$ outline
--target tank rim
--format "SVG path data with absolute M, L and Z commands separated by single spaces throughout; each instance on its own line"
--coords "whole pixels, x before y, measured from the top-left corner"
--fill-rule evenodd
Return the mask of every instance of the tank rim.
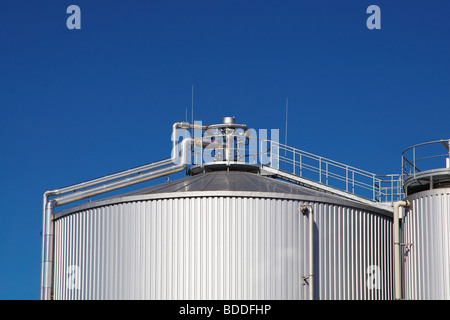
M 384 215 L 392 218 L 393 214 L 389 210 L 385 210 L 362 203 L 360 203 L 345 199 L 317 196 L 289 194 L 284 193 L 249 191 L 188 191 L 173 193 L 174 192 L 137 195 L 109 198 L 83 204 L 63 210 L 55 214 L 53 218 L 55 220 L 80 211 L 118 204 L 145 201 L 170 199 L 179 198 L 212 198 L 216 197 L 235 198 L 262 198 L 271 199 L 290 200 L 316 204 L 326 204 L 335 205 L 358 209 Z

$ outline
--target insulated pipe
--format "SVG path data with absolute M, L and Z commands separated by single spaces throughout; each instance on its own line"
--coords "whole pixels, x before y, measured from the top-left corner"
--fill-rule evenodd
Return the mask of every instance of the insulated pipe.
M 176 162 L 178 158 L 178 151 L 179 153 L 178 146 L 178 138 L 176 134 L 178 128 L 179 129 L 200 129 L 205 131 L 209 129 L 209 126 L 202 126 L 195 124 L 191 124 L 187 122 L 177 122 L 172 125 L 172 138 L 171 136 L 172 144 L 172 154 L 171 159 L 173 163 L 177 163 Z
M 88 181 L 62 188 L 46 191 L 43 196 L 43 227 L 41 257 L 41 284 L 44 285 L 48 272 L 46 271 L 49 267 L 49 263 L 43 261 L 48 261 L 46 256 L 49 252 L 48 247 L 48 240 L 52 235 L 48 228 L 51 228 L 51 221 L 50 217 L 53 215 L 48 215 L 47 208 L 50 196 L 54 196 L 59 195 L 80 189 L 82 189 L 102 183 L 121 178 L 133 174 L 170 164 L 171 163 L 175 163 L 179 157 L 176 141 L 173 141 L 173 151 L 171 158 L 166 159 L 130 169 Z M 172 129 L 172 141 L 176 135 L 176 130 L 179 128 L 187 129 L 197 126 L 184 122 L 178 122 L 173 124 Z M 47 300 L 51 298 L 49 293 L 41 287 L 41 299 Z M 205 130 L 209 127 L 203 125 L 201 128 Z M 55 206 L 55 202 L 51 205 Z
M 53 225 L 52 220 L 54 205 L 54 201 L 46 201 L 48 196 L 44 194 L 44 206 L 43 223 L 44 227 L 42 235 L 43 241 L 42 251 L 41 272 L 41 289 L 40 300 L 50 300 L 51 298 L 52 281 L 53 257 Z
M 129 175 L 138 173 L 142 171 L 146 171 L 154 168 L 169 164 L 173 162 L 173 158 L 166 159 L 130 169 L 113 174 L 105 176 L 95 179 L 84 182 L 66 187 L 58 189 L 46 191 L 44 195 L 48 198 L 50 196 L 58 195 L 81 189 L 105 182 L 120 178 Z
M 105 182 L 120 178 L 129 175 L 152 169 L 158 167 L 170 164 L 171 163 L 175 163 L 179 157 L 178 152 L 173 152 L 171 158 L 166 159 L 155 162 L 123 171 L 113 174 L 102 177 L 59 189 L 51 190 L 46 192 L 47 197 L 57 195 L 88 187 Z M 196 127 L 186 122 L 175 122 L 172 127 L 172 132 L 173 148 L 171 149 L 178 151 L 176 137 L 176 133 L 177 129 L 187 129 Z M 201 126 L 202 130 L 206 130 L 209 126 Z
M 180 163 L 159 170 L 135 177 L 125 179 L 108 184 L 99 186 L 92 189 L 53 199 L 49 201 L 49 196 L 58 195 L 78 189 L 121 177 L 125 175 L 140 172 L 144 167 L 147 169 L 156 167 L 176 161 L 180 157 L 178 152 L 173 154 L 172 158 L 156 162 L 146 166 L 138 167 L 140 170 L 136 168 L 122 172 L 65 188 L 48 191 L 44 193 L 43 200 L 43 225 L 41 263 L 41 288 L 40 296 L 41 300 L 48 300 L 52 299 L 53 253 L 53 225 L 52 221 L 54 209 L 56 206 L 72 202 L 103 193 L 167 175 L 184 170 L 188 163 L 188 152 L 194 140 L 191 138 L 185 138 L 182 142 L 182 151 Z
M 399 235 L 400 231 L 399 218 L 399 207 L 409 207 L 410 203 L 407 199 L 402 201 L 398 201 L 394 203 L 393 210 L 393 230 L 394 252 L 394 277 L 395 299 L 399 301 L 402 297 L 401 290 L 401 275 L 400 264 L 401 260 L 400 255 L 400 239 Z
M 182 154 L 180 163 L 144 174 L 124 179 L 103 185 L 90 189 L 71 194 L 54 199 L 56 206 L 62 205 L 90 197 L 112 191 L 139 183 L 175 173 L 184 170 L 188 163 L 187 150 L 193 143 L 194 139 L 190 138 L 185 138 L 182 142 Z
M 308 213 L 309 225 L 309 275 L 306 277 L 309 281 L 309 298 L 310 300 L 314 300 L 314 215 L 312 206 L 308 205 L 304 205 L 300 207 L 301 212 L 305 215 Z
M 127 176 L 133 174 L 170 164 L 171 163 L 175 163 L 179 157 L 178 152 L 173 152 L 171 158 L 166 159 L 155 162 L 123 171 L 113 174 L 102 177 L 77 184 L 59 189 L 51 190 L 46 192 L 46 197 L 51 196 L 58 195 L 76 190 L 81 189 Z M 172 130 L 173 150 L 178 151 L 177 145 L 177 141 L 175 141 L 176 133 L 177 129 L 187 129 L 196 127 L 187 122 L 177 122 L 172 125 Z M 201 126 L 202 129 L 205 130 L 209 127 L 206 126 Z

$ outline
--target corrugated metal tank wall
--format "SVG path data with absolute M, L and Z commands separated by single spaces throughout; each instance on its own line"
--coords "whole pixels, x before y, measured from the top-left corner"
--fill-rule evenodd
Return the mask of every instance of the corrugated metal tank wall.
M 450 299 L 450 188 L 442 188 L 416 193 L 406 198 L 412 203 L 402 220 L 402 243 L 408 245 L 403 250 L 403 295 L 405 299 L 422 299 L 426 300 L 439 299 Z
M 54 299 L 308 299 L 308 286 L 301 278 L 308 274 L 308 217 L 299 212 L 299 205 L 307 203 L 299 198 L 260 196 L 250 192 L 218 192 L 200 195 L 187 192 L 176 196 L 165 194 L 84 209 L 55 217 Z M 343 205 L 307 201 L 313 205 L 315 213 L 315 299 L 393 299 L 392 260 L 392 218 L 386 215 Z M 378 288 L 370 289 L 368 268 L 374 265 L 379 268 L 376 276 L 380 282 Z

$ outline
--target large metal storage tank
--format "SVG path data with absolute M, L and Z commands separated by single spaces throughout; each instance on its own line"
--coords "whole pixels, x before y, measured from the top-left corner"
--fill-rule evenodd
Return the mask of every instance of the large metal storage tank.
M 309 299 L 309 216 L 298 209 L 308 203 L 314 210 L 314 299 L 393 299 L 392 242 L 392 213 L 375 207 L 308 189 L 253 172 L 222 170 L 213 170 L 137 191 L 81 205 L 62 211 L 54 216 L 53 299 Z
M 403 272 L 402 276 L 403 288 L 403 299 L 435 300 L 450 299 L 450 189 L 449 140 L 441 140 L 420 144 L 406 149 L 403 153 L 403 166 L 405 177 L 404 188 L 410 205 L 405 212 L 402 220 Z M 447 149 L 444 155 L 442 145 Z

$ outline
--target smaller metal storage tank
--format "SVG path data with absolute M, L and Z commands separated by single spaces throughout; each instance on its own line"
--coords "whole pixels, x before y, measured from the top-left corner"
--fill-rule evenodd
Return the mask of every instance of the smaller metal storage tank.
M 299 207 L 308 203 L 314 209 L 314 299 L 393 299 L 392 242 L 392 213 L 378 208 L 318 192 L 252 172 L 219 170 L 195 175 L 130 193 L 78 206 L 62 211 L 54 216 L 54 260 L 53 299 L 308 299 L 308 268 L 309 246 L 308 216 L 300 212 Z
M 401 244 L 403 248 L 403 272 L 402 276 L 403 286 L 403 299 L 439 300 L 450 299 L 450 187 L 449 140 L 441 140 L 420 144 L 406 149 L 403 153 L 403 172 L 405 176 L 404 188 L 407 195 L 406 199 L 410 204 L 402 219 L 402 235 Z M 447 149 L 443 155 L 444 147 Z
M 418 192 L 407 197 L 411 204 L 404 216 L 402 226 L 403 231 L 404 257 L 404 274 L 403 278 L 404 286 L 404 299 L 414 299 L 435 300 L 450 299 L 450 187 L 430 190 Z

